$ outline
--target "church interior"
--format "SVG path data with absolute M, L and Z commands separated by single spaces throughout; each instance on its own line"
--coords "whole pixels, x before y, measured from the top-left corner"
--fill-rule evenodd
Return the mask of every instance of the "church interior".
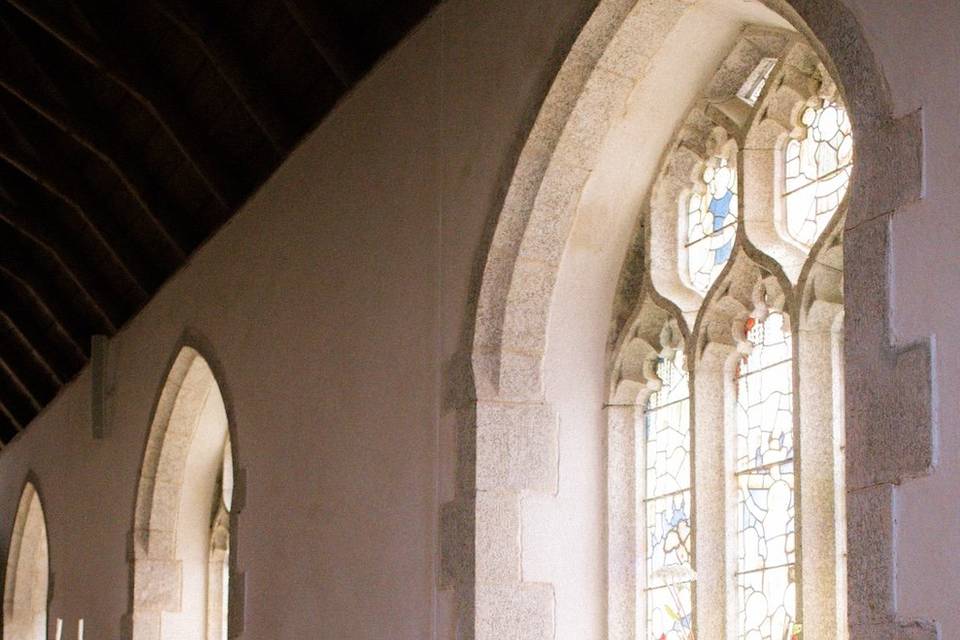
M 0 0 L 0 562 L 3 640 L 382 640 L 960 640 L 960 415 L 952 389 L 960 388 L 960 231 L 960 54 L 960 4 L 953 0 L 161 0 Z

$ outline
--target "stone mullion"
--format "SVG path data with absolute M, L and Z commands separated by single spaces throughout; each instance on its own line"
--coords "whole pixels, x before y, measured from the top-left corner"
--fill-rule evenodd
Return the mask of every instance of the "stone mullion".
M 713 343 L 706 347 L 693 375 L 693 426 L 696 445 L 694 452 L 695 521 L 696 577 L 697 585 L 695 610 L 698 638 L 733 638 L 735 633 L 736 598 L 733 584 L 736 556 L 731 501 L 734 497 L 731 469 L 731 427 L 733 423 L 732 376 L 729 365 L 732 347 Z
M 836 477 L 835 469 L 836 451 L 834 432 L 834 393 L 843 386 L 836 387 L 833 363 L 834 335 L 828 328 L 802 329 L 797 333 L 797 367 L 795 384 L 799 397 L 799 436 L 801 456 L 798 461 L 798 481 L 803 521 L 799 533 L 801 583 L 802 619 L 804 640 L 833 640 L 838 633 L 837 612 L 837 563 L 843 560 L 837 556 L 835 491 Z

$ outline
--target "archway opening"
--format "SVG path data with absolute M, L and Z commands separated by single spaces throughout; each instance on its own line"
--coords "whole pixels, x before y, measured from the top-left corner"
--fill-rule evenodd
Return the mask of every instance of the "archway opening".
M 135 526 L 133 640 L 172 640 L 182 638 L 204 638 L 208 640 L 227 639 L 229 600 L 229 553 L 233 483 L 233 457 L 227 414 L 220 388 L 207 362 L 194 350 L 186 346 L 178 355 L 165 382 L 151 428 L 140 479 Z
M 902 358 L 892 348 L 886 322 L 886 268 L 886 234 L 859 225 L 872 210 L 893 211 L 918 192 L 919 170 L 910 155 L 920 147 L 915 122 L 893 120 L 884 84 L 855 19 L 840 3 L 649 0 L 641 3 L 600 2 L 561 69 L 523 149 L 492 243 L 481 289 L 473 351 L 477 396 L 475 626 L 477 637 L 634 638 L 644 634 L 644 536 L 640 479 L 644 386 L 659 383 L 651 358 L 630 343 L 642 335 L 652 356 L 667 357 L 680 345 L 701 369 L 692 390 L 713 380 L 715 403 L 701 401 L 693 412 L 702 430 L 691 474 L 708 474 L 690 522 L 702 544 L 689 552 L 704 587 L 687 609 L 698 609 L 701 637 L 746 638 L 752 618 L 741 607 L 754 566 L 737 566 L 745 527 L 736 510 L 749 503 L 736 475 L 757 475 L 755 467 L 737 468 L 728 436 L 737 434 L 737 396 L 749 388 L 736 377 L 737 362 L 752 345 L 748 320 L 760 322 L 773 312 L 790 315 L 782 333 L 796 344 L 783 369 L 793 399 L 814 398 L 816 385 L 831 387 L 821 399 L 782 413 L 807 456 L 792 506 L 773 515 L 792 530 L 779 537 L 791 548 L 778 570 L 795 611 L 817 612 L 806 625 L 787 617 L 758 631 L 827 638 L 883 623 L 885 633 L 899 625 L 891 605 L 892 579 L 875 595 L 852 585 L 875 582 L 864 567 L 890 567 L 892 540 L 868 547 L 856 533 L 890 518 L 890 488 L 876 487 L 929 469 L 932 446 L 921 447 L 924 455 L 897 459 L 872 445 L 885 439 L 906 451 L 908 441 L 888 415 L 911 412 L 918 441 L 930 446 L 930 417 L 923 402 L 884 410 L 864 406 L 889 384 L 869 371 L 909 368 L 929 380 L 929 353 L 922 344 Z M 850 187 L 807 198 L 790 164 L 823 111 L 835 103 L 849 111 L 859 151 L 815 180 L 854 176 Z M 704 240 L 683 235 L 687 225 L 710 212 L 715 199 L 739 208 L 738 219 L 707 230 Z M 887 191 L 881 175 L 898 162 L 917 172 L 912 183 Z M 894 161 L 879 150 L 892 130 L 909 142 Z M 688 258 L 695 248 L 712 268 L 692 270 Z M 791 225 L 790 210 L 800 204 L 814 213 Z M 842 568 L 845 552 L 852 558 L 849 598 Z M 666 345 L 660 340 L 669 321 L 679 329 Z M 714 194 L 710 183 L 718 174 L 731 178 Z M 804 507 L 809 526 L 804 533 L 795 520 Z M 802 572 L 813 579 L 802 585 L 791 577 Z M 842 448 L 858 462 L 844 467 Z M 806 554 L 792 547 L 803 534 Z M 666 617 L 685 618 L 672 604 Z M 778 496 L 787 481 L 770 484 Z M 926 383 L 916 395 L 930 398 Z M 858 284 L 845 287 L 844 273 Z
M 48 539 L 45 518 L 39 495 L 33 484 L 28 482 L 23 490 L 16 516 L 7 562 L 3 608 L 4 620 L 3 632 L 5 640 L 45 640 L 47 636 L 47 613 L 49 581 L 49 560 Z

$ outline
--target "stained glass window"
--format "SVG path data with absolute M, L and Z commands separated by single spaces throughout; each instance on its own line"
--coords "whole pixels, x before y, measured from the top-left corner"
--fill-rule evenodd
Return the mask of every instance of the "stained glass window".
M 731 255 L 735 238 L 738 213 L 737 174 L 727 159 L 718 157 L 704 172 L 703 179 L 707 187 L 705 194 L 693 193 L 688 202 L 687 241 L 686 246 L 689 278 L 693 287 L 702 293 L 706 292 L 719 275 Z
M 837 211 L 848 188 L 852 167 L 853 142 L 850 123 L 844 108 L 835 102 L 824 100 L 821 106 L 805 108 L 800 119 L 805 128 L 805 135 L 801 140 L 790 139 L 785 150 L 785 178 L 784 193 L 787 231 L 792 238 L 807 246 L 812 245 Z
M 736 414 L 736 459 L 735 466 L 738 497 L 736 522 L 738 551 L 737 578 L 738 612 L 738 637 L 742 640 L 788 640 L 798 633 L 796 580 L 795 493 L 792 351 L 791 338 L 786 318 L 781 312 L 773 312 L 762 322 L 747 321 L 747 338 L 753 346 L 751 353 L 740 363 L 736 378 L 737 395 Z
M 693 573 L 691 567 L 691 507 L 689 383 L 683 352 L 678 350 L 658 360 L 656 371 L 663 386 L 649 398 L 644 416 L 646 481 L 643 505 L 645 529 L 646 569 L 647 638 L 651 640 L 692 640 L 692 617 Z
M 807 633 L 845 639 L 845 573 L 842 454 L 835 444 L 842 431 L 842 393 L 832 324 L 818 319 L 809 332 L 790 323 L 808 321 L 805 312 L 792 317 L 781 309 L 802 309 L 809 292 L 833 301 L 842 291 L 821 289 L 811 263 L 834 260 L 834 244 L 820 248 L 827 228 L 840 221 L 852 174 L 853 146 L 851 122 L 835 86 L 807 46 L 777 32 L 741 45 L 721 68 L 722 82 L 710 86 L 682 126 L 650 199 L 644 257 L 653 265 L 671 265 L 670 272 L 649 280 L 651 313 L 636 324 L 637 337 L 657 327 L 669 310 L 655 303 L 661 295 L 683 315 L 691 357 L 689 377 L 682 351 L 662 350 L 654 368 L 663 385 L 647 399 L 642 421 L 638 419 L 632 494 L 616 496 L 615 509 L 630 508 L 618 521 L 632 525 L 611 538 L 611 560 L 635 551 L 638 567 L 636 584 L 611 584 L 612 603 L 625 611 L 615 617 L 636 625 L 638 640 L 689 640 L 730 636 L 738 640 L 801 640 L 804 621 Z M 739 316 L 750 290 L 781 310 L 759 306 L 745 328 L 750 353 L 737 358 L 736 372 L 727 369 L 731 315 Z M 638 352 L 625 350 L 618 375 L 630 384 L 615 387 L 618 399 L 633 391 L 640 364 L 651 378 L 650 362 L 637 362 Z M 837 484 L 835 494 L 801 504 L 801 484 L 828 482 L 832 477 Z M 794 342 L 815 341 L 816 349 L 796 349 L 814 382 L 800 386 L 795 375 Z M 799 456 L 801 425 L 813 456 L 802 469 Z M 689 173 L 689 149 L 705 149 L 704 161 Z M 720 97 L 714 87 L 729 87 L 736 72 L 736 97 Z M 836 559 L 836 570 L 826 562 L 801 563 L 804 549 L 809 559 Z M 694 472 L 692 456 L 695 440 L 703 453 Z M 797 117 L 784 135 L 785 113 Z M 633 333 L 624 333 L 623 349 L 633 344 Z M 663 229 L 678 229 L 676 237 L 664 238 Z M 744 68 L 744 52 L 754 56 Z M 842 307 L 830 305 L 840 320 Z M 803 598 L 800 586 L 816 597 Z

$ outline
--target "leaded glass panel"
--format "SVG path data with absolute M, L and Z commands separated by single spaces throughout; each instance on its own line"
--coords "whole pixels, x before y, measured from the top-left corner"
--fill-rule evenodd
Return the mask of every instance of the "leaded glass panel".
M 648 607 L 648 627 L 647 639 L 652 640 L 692 640 L 692 582 L 683 582 L 664 587 L 651 589 L 646 592 Z
M 789 566 L 759 571 L 739 576 L 737 591 L 739 607 L 740 632 L 738 637 L 744 640 L 800 640 L 799 626 L 795 621 L 796 615 L 797 589 L 795 573 L 795 566 Z
M 737 374 L 736 432 L 737 530 L 737 583 L 739 602 L 738 628 L 740 640 L 782 640 L 791 638 L 796 628 L 796 524 L 793 405 L 792 344 L 786 316 L 780 312 L 773 312 L 762 322 L 747 321 L 747 338 L 753 348 L 740 364 Z
M 662 387 L 648 398 L 644 418 L 644 450 L 646 465 L 646 479 L 643 505 L 646 572 L 647 637 L 653 640 L 673 639 L 688 640 L 692 638 L 692 604 L 693 574 L 691 566 L 692 537 L 691 508 L 689 381 L 683 351 L 677 350 L 658 359 L 656 371 Z
M 745 471 L 738 475 L 738 525 L 738 571 L 743 573 L 795 563 L 794 465 L 791 461 L 769 467 Z
M 702 293 L 706 292 L 719 275 L 731 255 L 735 239 L 738 214 L 737 173 L 726 158 L 718 158 L 704 171 L 703 178 L 706 188 L 705 194 L 694 193 L 689 197 L 687 213 L 687 238 L 686 244 L 689 280 L 694 289 Z
M 820 107 L 807 107 L 800 118 L 806 133 L 801 140 L 792 139 L 787 143 L 785 151 L 785 178 L 784 193 L 787 233 L 795 240 L 807 246 L 812 246 L 838 209 L 847 191 L 852 170 L 853 141 L 850 121 L 844 108 L 837 103 L 825 100 Z

